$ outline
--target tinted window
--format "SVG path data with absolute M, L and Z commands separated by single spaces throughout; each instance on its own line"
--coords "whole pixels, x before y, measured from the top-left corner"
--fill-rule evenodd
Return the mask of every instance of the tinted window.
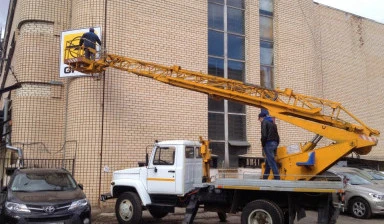
M 244 8 L 244 0 L 227 0 L 227 4 L 230 6 L 236 7 L 239 8 Z
M 223 99 L 219 100 L 213 99 L 208 99 L 208 109 L 209 111 L 224 112 L 224 101 Z
M 208 73 L 212 75 L 220 77 L 224 77 L 224 60 L 222 59 L 210 57 L 208 59 Z
M 236 61 L 228 60 L 228 78 L 240 81 L 244 81 L 245 73 L 245 67 L 244 62 L 240 62 Z
M 273 39 L 273 22 L 272 18 L 268 17 L 260 16 L 260 38 L 265 40 L 269 40 L 272 41 Z
M 209 147 L 211 150 L 212 148 L 212 154 L 217 155 L 217 166 L 221 168 L 224 164 L 225 154 L 225 146 L 223 142 L 210 142 Z
M 244 48 L 245 45 L 243 36 L 240 36 L 228 34 L 228 56 L 229 58 L 243 60 L 244 58 L 245 53 Z
M 272 16 L 273 14 L 273 0 L 260 0 L 259 4 L 260 14 L 268 15 Z
M 240 34 L 244 34 L 244 11 L 239 9 L 232 8 L 228 8 L 227 12 L 228 14 L 228 19 L 227 17 L 228 23 L 228 32 L 238 33 Z
M 212 140 L 224 140 L 224 114 L 213 113 L 209 113 L 208 116 L 208 126 L 209 124 L 208 138 Z
M 244 115 L 229 115 L 228 118 L 229 122 L 228 126 L 229 132 L 229 140 L 246 140 L 245 125 L 246 120 Z
M 224 56 L 224 33 L 211 30 L 209 30 L 208 35 L 208 53 L 209 55 L 218 56 Z
M 245 113 L 245 108 L 244 104 L 231 101 L 228 101 L 228 111 L 231 113 Z
M 260 71 L 261 85 L 265 87 L 273 89 L 273 67 L 261 66 Z
M 209 9 L 208 16 L 208 27 L 213 29 L 224 30 L 224 19 L 223 21 L 224 13 L 224 7 L 223 5 L 211 4 L 211 2 L 208 6 L 208 11 Z
M 224 4 L 224 0 L 208 0 L 208 2 L 212 2 L 222 4 Z
M 264 41 L 260 41 L 260 63 L 264 65 L 273 65 L 273 43 Z
M 57 191 L 72 190 L 76 188 L 76 183 L 70 175 L 66 173 L 30 173 L 28 174 L 22 173 L 16 175 L 12 183 L 11 190 L 16 192 L 19 191 L 25 191 L 29 192 L 40 191 Z

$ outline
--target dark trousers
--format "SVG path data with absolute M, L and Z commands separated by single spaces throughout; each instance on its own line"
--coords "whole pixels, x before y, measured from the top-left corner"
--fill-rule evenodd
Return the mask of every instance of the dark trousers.
M 88 47 L 86 47 L 84 51 L 85 51 L 85 57 L 88 59 L 94 60 L 95 58 L 95 54 L 90 51 Z
M 274 176 L 275 181 L 276 180 L 279 180 L 280 178 L 278 169 L 277 164 L 274 157 L 275 157 L 278 144 L 276 141 L 269 141 L 271 142 L 267 142 L 263 148 L 264 154 L 266 155 L 265 170 L 264 174 L 263 175 L 263 179 L 268 179 L 270 172 L 271 168 Z

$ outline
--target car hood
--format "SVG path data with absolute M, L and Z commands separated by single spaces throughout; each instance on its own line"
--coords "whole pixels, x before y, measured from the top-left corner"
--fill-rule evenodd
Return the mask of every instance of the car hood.
M 32 203 L 43 202 L 47 203 L 52 202 L 61 202 L 65 203 L 66 202 L 78 200 L 83 199 L 85 198 L 85 194 L 83 193 L 81 189 L 77 188 L 77 189 L 70 191 L 50 191 L 28 192 L 9 192 L 8 197 L 8 201 L 23 203 L 27 204 L 28 203 Z
M 351 190 L 360 192 L 373 193 L 380 194 L 384 194 L 384 186 L 382 185 L 377 184 L 374 184 L 370 185 L 349 185 L 347 189 L 349 188 Z

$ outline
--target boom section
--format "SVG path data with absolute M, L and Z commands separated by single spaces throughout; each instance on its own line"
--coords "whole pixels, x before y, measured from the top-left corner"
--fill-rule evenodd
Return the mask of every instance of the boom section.
M 107 53 L 95 60 L 85 59 L 83 48 L 78 46 L 67 46 L 65 56 L 65 63 L 72 67 L 72 69 L 88 74 L 94 74 L 103 72 L 109 67 L 136 74 L 136 75 L 147 77 L 171 85 L 207 94 L 214 99 L 225 99 L 261 108 L 267 109 L 272 116 L 315 133 L 333 140 L 340 141 L 347 140 L 342 136 L 337 136 L 319 131 L 317 126 L 325 125 L 348 131 L 349 132 L 369 136 L 378 136 L 380 132 L 369 127 L 347 110 L 338 102 L 328 100 L 295 93 L 290 89 L 281 90 L 277 89 L 273 90 L 235 80 L 228 79 L 193 71 L 183 69 L 179 66 L 166 66 L 135 59 Z M 341 114 L 347 115 L 354 123 L 341 119 Z M 344 136 L 350 141 L 351 136 Z

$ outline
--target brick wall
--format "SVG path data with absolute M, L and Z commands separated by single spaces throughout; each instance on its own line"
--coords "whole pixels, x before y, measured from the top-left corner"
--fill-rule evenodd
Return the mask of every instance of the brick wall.
M 59 152 L 63 144 L 65 99 L 63 96 L 64 85 L 59 83 L 65 80 L 60 80 L 57 74 L 58 68 L 58 63 L 57 58 L 59 47 L 59 37 L 55 31 L 58 23 L 64 24 L 67 20 L 68 1 L 34 1 L 22 0 L 17 2 L 16 8 L 7 48 L 8 52 L 10 51 L 12 42 L 14 40 L 14 53 L 11 66 L 15 75 L 8 74 L 6 85 L 17 81 L 22 82 L 22 88 L 14 91 L 10 94 L 3 95 L 3 99 L 9 95 L 12 100 L 12 145 L 23 148 L 26 158 L 32 158 L 40 157 L 51 158 L 57 158 L 62 156 Z M 3 70 L 1 79 L 4 79 L 5 70 Z
M 310 1 L 300 1 L 296 2 L 286 1 L 277 1 L 275 7 L 274 33 L 275 37 L 275 56 L 276 86 L 282 89 L 290 88 L 299 93 L 315 96 L 341 102 L 351 112 L 371 127 L 378 129 L 383 129 L 384 123 L 379 113 L 380 107 L 377 100 L 383 97 L 383 92 L 380 87 L 384 81 L 380 72 L 382 66 L 379 59 L 383 57 L 383 45 L 378 36 L 384 29 L 383 25 L 367 19 L 360 18 L 344 12 L 321 5 L 314 4 Z M 286 123 L 278 121 L 279 129 L 282 136 L 282 142 L 287 145 L 298 144 L 305 139 L 310 140 L 314 135 Z M 382 160 L 384 155 L 380 138 L 379 143 L 367 157 Z M 325 145 L 331 142 L 322 140 L 319 145 Z
M 260 85 L 260 50 L 259 21 L 259 1 L 245 1 L 246 5 L 245 10 L 245 43 L 246 51 L 245 49 L 246 57 L 246 82 L 258 85 Z M 258 114 L 260 113 L 260 109 L 258 108 L 248 106 L 246 107 L 247 119 L 247 128 L 246 126 L 247 139 L 250 144 L 249 153 L 259 156 L 261 156 L 260 129 L 260 123 L 258 120 Z

